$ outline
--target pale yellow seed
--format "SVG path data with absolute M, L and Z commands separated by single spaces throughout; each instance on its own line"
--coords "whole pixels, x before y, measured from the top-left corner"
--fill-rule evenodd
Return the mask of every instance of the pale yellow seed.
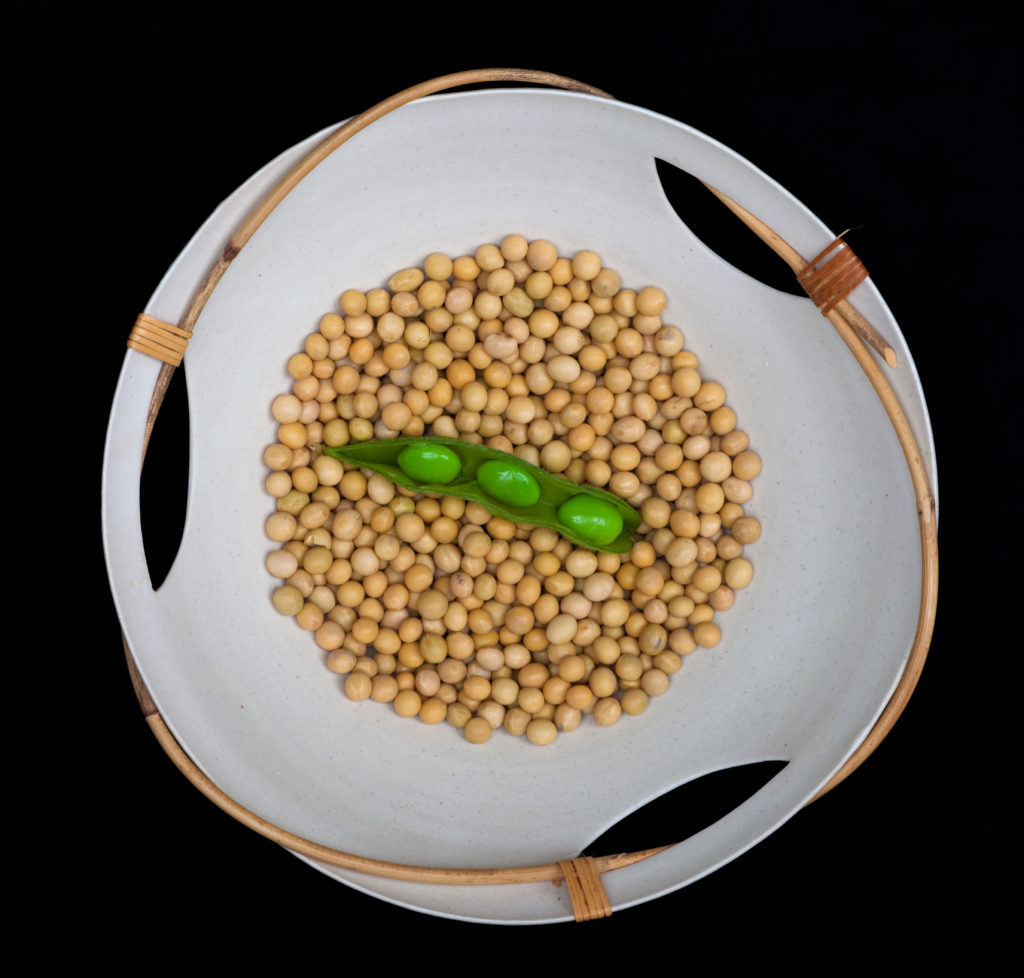
M 593 719 L 600 726 L 608 726 L 612 725 L 618 721 L 623 711 L 619 700 L 611 696 L 599 699 L 594 705 L 593 710 Z
M 468 742 L 476 744 L 484 743 L 490 739 L 493 729 L 491 725 L 488 721 L 481 717 L 473 716 L 463 726 L 465 738 Z
M 422 722 L 433 725 L 441 722 L 446 719 L 448 707 L 446 703 L 439 697 L 430 697 L 422 702 L 419 712 L 419 717 Z
M 753 565 L 749 560 L 743 557 L 735 557 L 726 564 L 723 575 L 724 583 L 729 587 L 733 589 L 743 588 L 750 584 L 753 576 Z
M 531 720 L 526 729 L 526 735 L 528 740 L 535 745 L 542 746 L 550 744 L 557 738 L 558 728 L 552 720 L 543 718 L 536 718 Z
M 623 694 L 621 698 L 620 704 L 622 712 L 631 715 L 637 715 L 644 712 L 647 708 L 649 701 L 648 693 L 641 687 L 626 690 Z
M 401 689 L 394 698 L 393 704 L 395 712 L 400 716 L 408 718 L 418 715 L 422 704 L 422 700 L 418 692 L 414 689 Z
M 372 678 L 362 672 L 351 672 L 347 677 L 344 684 L 344 690 L 347 697 L 352 700 L 357 701 L 362 701 L 368 699 L 372 691 Z

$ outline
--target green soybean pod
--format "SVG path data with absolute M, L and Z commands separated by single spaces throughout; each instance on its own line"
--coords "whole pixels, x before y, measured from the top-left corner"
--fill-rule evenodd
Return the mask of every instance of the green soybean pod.
M 640 514 L 617 496 L 599 488 L 579 485 L 504 452 L 457 439 L 436 437 L 404 437 L 324 448 L 324 453 L 347 463 L 382 474 L 401 487 L 415 491 L 456 496 L 482 504 L 494 514 L 519 523 L 552 528 L 577 545 L 615 553 L 627 553 L 633 546 L 632 534 L 640 524 Z

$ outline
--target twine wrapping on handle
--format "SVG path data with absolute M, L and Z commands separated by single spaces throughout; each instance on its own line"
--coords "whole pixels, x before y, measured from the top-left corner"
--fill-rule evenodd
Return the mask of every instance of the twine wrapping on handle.
M 172 367 L 180 366 L 191 332 L 143 313 L 139 315 L 127 342 L 129 348 L 153 357 Z
M 797 275 L 798 281 L 821 312 L 826 315 L 848 296 L 862 282 L 869 276 L 867 270 L 840 235 L 812 260 Z
M 573 906 L 576 922 L 611 916 L 612 911 L 599 872 L 593 860 L 586 856 L 571 860 L 559 861 L 558 865 L 563 874 Z

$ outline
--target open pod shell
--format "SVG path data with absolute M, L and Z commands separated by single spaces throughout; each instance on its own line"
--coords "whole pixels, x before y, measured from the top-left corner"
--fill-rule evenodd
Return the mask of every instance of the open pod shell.
M 111 416 L 104 466 L 103 521 L 111 586 L 137 675 L 168 742 L 179 747 L 191 773 L 280 841 L 309 840 L 297 853 L 322 871 L 364 892 L 427 913 L 480 922 L 531 923 L 573 919 L 571 888 L 550 883 L 436 882 L 445 870 L 540 866 L 572 859 L 614 822 L 667 791 L 710 772 L 762 760 L 786 761 L 783 771 L 725 818 L 662 852 L 602 875 L 610 910 L 656 898 L 709 873 L 770 833 L 821 791 L 865 745 L 906 674 L 912 652 L 921 660 L 931 625 L 929 556 L 922 544 L 921 496 L 936 496 L 934 457 L 925 403 L 906 341 L 869 278 L 850 299 L 895 350 L 901 366 L 885 375 L 918 456 L 909 469 L 906 447 L 866 371 L 810 300 L 776 292 L 734 269 L 703 245 L 668 205 L 655 168 L 659 158 L 711 185 L 757 217 L 805 257 L 817 254 L 836 236 L 781 187 L 727 148 L 672 119 L 597 95 L 542 89 L 498 89 L 424 97 L 387 113 L 320 162 L 270 213 L 229 265 L 202 310 L 185 354 L 190 416 L 190 475 L 185 532 L 174 566 L 158 591 L 150 585 L 139 516 L 139 477 L 151 398 L 162 364 L 133 349 L 126 356 Z M 379 704 L 347 702 L 310 637 L 272 609 L 266 555 L 263 447 L 275 439 L 269 400 L 287 385 L 284 364 L 345 287 L 369 288 L 435 250 L 460 255 L 512 232 L 553 241 L 563 255 L 593 248 L 633 288 L 656 283 L 670 296 L 665 321 L 681 327 L 707 378 L 720 381 L 765 465 L 748 508 L 766 529 L 750 552 L 757 576 L 724 618 L 721 646 L 696 652 L 647 712 L 605 729 L 590 725 L 544 749 L 502 734 L 479 748 L 449 727 L 412 723 Z M 277 182 L 330 134 L 327 130 L 290 149 L 248 180 L 215 211 L 171 267 L 146 308 L 153 320 L 178 324 L 234 232 Z M 374 863 L 437 868 L 442 873 L 409 880 L 376 871 Z M 366 872 L 335 863 L 334 852 L 359 854 Z

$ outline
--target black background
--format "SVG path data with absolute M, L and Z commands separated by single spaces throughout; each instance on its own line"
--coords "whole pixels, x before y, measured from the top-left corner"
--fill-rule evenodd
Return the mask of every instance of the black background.
M 1012 691 L 1019 644 L 1004 628 L 1018 553 L 1019 499 L 1013 374 L 1021 354 L 1015 227 L 1019 219 L 1019 70 L 1010 15 L 994 4 L 821 8 L 785 4 L 460 7 L 398 10 L 383 6 L 292 4 L 266 10 L 186 2 L 175 4 L 9 4 L 7 195 L 13 211 L 6 264 L 8 331 L 20 350 L 10 372 L 22 390 L 8 412 L 8 512 L 18 526 L 6 695 L 12 780 L 7 837 L 19 916 L 16 930 L 43 959 L 131 963 L 230 961 L 242 967 L 407 965 L 428 969 L 606 971 L 622 949 L 629 970 L 669 967 L 697 974 L 891 974 L 970 966 L 971 973 L 996 974 L 1019 958 L 1001 880 L 1019 871 L 1012 712 L 999 694 Z M 393 907 L 337 884 L 223 815 L 176 772 L 146 728 L 128 682 L 99 542 L 99 480 L 103 433 L 128 331 L 166 269 L 212 209 L 258 167 L 302 138 L 422 79 L 485 65 L 527 67 L 565 74 L 682 121 L 726 144 L 781 183 L 832 228 L 858 227 L 854 244 L 908 339 L 928 398 L 939 455 L 941 595 L 934 641 L 919 688 L 895 728 L 858 772 L 734 863 L 675 894 L 593 923 L 508 929 L 452 922 Z

